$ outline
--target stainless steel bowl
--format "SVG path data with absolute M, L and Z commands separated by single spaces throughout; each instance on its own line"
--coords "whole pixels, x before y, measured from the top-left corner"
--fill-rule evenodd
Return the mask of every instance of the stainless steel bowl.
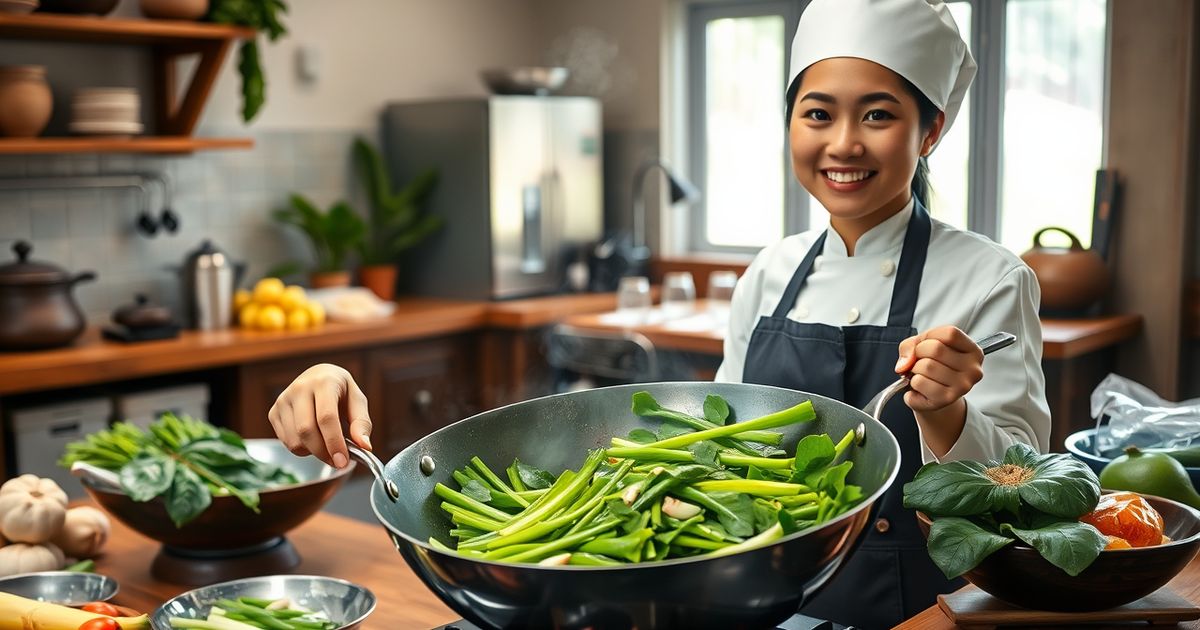
M 288 598 L 296 604 L 315 611 L 323 611 L 334 623 L 340 623 L 339 630 L 347 630 L 358 627 L 373 611 L 376 605 L 376 597 L 369 589 L 344 580 L 322 576 L 277 575 L 242 579 L 201 587 L 182 594 L 166 602 L 151 614 L 151 625 L 154 630 L 171 630 L 170 617 L 205 618 L 214 602 L 221 599 L 234 599 L 241 597 L 272 599 Z
M 562 67 L 531 67 L 499 68 L 481 70 L 481 76 L 485 84 L 496 94 L 523 95 L 548 95 L 560 89 L 569 77 L 569 69 Z
M 77 606 L 91 602 L 106 601 L 115 596 L 119 589 L 117 581 L 110 577 L 100 574 L 65 571 L 50 571 L 21 574 L 0 578 L 0 591 L 35 600 L 70 606 Z

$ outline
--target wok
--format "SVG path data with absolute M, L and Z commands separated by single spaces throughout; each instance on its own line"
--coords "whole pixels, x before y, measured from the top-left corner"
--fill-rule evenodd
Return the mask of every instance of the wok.
M 373 484 L 370 499 L 374 512 L 409 565 L 435 594 L 470 622 L 486 628 L 639 628 L 769 628 L 789 617 L 836 573 L 860 539 L 879 499 L 896 478 L 900 460 L 898 443 L 889 430 L 867 413 L 833 399 L 769 386 L 735 383 L 683 382 L 624 385 L 556 395 L 509 405 L 459 421 L 413 443 L 383 466 L 371 455 L 364 461 L 400 492 L 395 502 L 380 483 Z M 437 481 L 450 485 L 452 472 L 477 455 L 495 471 L 507 467 L 515 458 L 555 473 L 579 467 L 589 449 L 608 447 L 612 436 L 625 436 L 634 428 L 656 429 L 662 421 L 637 417 L 630 410 L 632 393 L 646 389 L 664 406 L 703 417 L 702 406 L 706 394 L 724 396 L 737 420 L 749 420 L 811 399 L 817 413 L 816 421 L 783 427 L 785 451 L 791 452 L 804 435 L 827 432 L 834 440 L 861 426 L 863 439 L 849 450 L 854 465 L 846 481 L 861 486 L 866 497 L 858 506 L 830 522 L 788 536 L 762 548 L 718 558 L 688 558 L 616 567 L 543 566 L 478 560 L 434 549 L 427 542 L 431 535 L 448 544 L 450 524 L 432 490 Z

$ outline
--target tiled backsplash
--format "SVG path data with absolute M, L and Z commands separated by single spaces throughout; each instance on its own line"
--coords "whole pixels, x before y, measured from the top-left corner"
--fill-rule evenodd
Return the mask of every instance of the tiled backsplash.
M 291 192 L 304 194 L 324 209 L 338 199 L 346 199 L 359 211 L 367 210 L 349 152 L 356 132 L 344 130 L 323 131 L 272 131 L 255 134 L 253 150 L 212 151 L 180 156 L 134 156 L 117 154 L 0 156 L 0 178 L 156 172 L 169 178 L 171 189 L 170 208 L 181 218 L 178 232 L 146 237 L 134 227 L 142 208 L 142 193 L 128 189 L 0 191 L 0 264 L 13 261 L 12 244 L 19 239 L 33 243 L 33 259 L 55 263 L 73 273 L 88 270 L 96 272 L 98 280 L 76 286 L 75 295 L 91 324 L 106 324 L 113 309 L 132 300 L 139 291 L 177 309 L 180 289 L 174 269 L 203 239 L 210 239 L 235 259 L 248 263 L 247 279 L 253 281 L 274 266 L 288 260 L 311 261 L 307 241 L 293 228 L 280 225 L 270 216 L 274 209 L 284 207 Z M 148 186 L 148 202 L 155 219 L 164 207 L 159 185 Z M 246 136 L 246 130 L 208 130 L 211 135 Z

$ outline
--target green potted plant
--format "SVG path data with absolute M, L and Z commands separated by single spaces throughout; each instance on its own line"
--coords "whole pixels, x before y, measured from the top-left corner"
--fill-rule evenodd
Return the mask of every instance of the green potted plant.
M 269 40 L 273 42 L 288 32 L 282 23 L 282 15 L 287 12 L 287 5 L 281 0 L 211 0 L 206 20 L 216 23 L 250 27 L 266 34 Z M 259 52 L 258 37 L 244 40 L 239 49 L 238 69 L 241 75 L 243 100 L 242 114 L 244 122 L 249 123 L 258 113 L 265 101 L 265 80 Z
M 350 276 L 347 266 L 348 255 L 362 242 L 366 232 L 366 223 L 345 201 L 338 201 L 325 212 L 320 211 L 311 201 L 298 193 L 290 196 L 290 207 L 277 210 L 273 214 L 278 221 L 298 227 L 309 239 L 316 257 L 316 265 L 311 274 L 310 281 L 312 288 L 350 285 Z
M 360 137 L 354 142 L 354 153 L 364 179 L 371 205 L 368 221 L 369 227 L 367 236 L 360 245 L 361 263 L 360 282 L 382 299 L 390 300 L 394 298 L 397 270 L 397 260 L 404 251 L 416 245 L 442 226 L 443 218 L 424 213 L 422 205 L 437 182 L 437 173 L 432 169 L 424 171 L 398 190 L 393 190 L 383 158 L 377 150 Z

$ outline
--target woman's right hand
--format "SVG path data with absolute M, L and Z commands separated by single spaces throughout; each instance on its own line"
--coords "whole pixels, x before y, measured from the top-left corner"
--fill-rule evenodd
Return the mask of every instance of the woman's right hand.
M 333 364 L 319 364 L 311 367 L 298 376 L 278 397 L 268 414 L 269 420 L 277 436 L 292 453 L 301 456 L 311 454 L 340 470 L 350 462 L 342 431 L 342 419 L 348 421 L 350 437 L 360 447 L 371 450 L 369 437 L 372 427 L 366 398 L 347 370 Z

